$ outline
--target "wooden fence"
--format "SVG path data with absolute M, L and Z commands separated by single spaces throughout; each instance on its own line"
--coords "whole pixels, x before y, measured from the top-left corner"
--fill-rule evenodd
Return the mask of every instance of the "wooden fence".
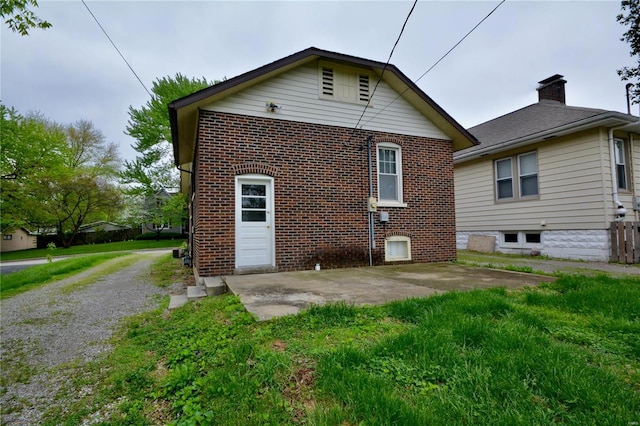
M 640 222 L 612 222 L 610 227 L 611 243 L 611 262 L 631 264 L 636 263 L 640 263 Z

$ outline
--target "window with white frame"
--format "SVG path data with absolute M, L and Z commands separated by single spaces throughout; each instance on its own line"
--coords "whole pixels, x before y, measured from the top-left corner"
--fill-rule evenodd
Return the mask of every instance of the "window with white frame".
M 495 162 L 496 176 L 496 192 L 498 200 L 505 199 L 510 199 L 514 197 L 513 185 L 512 164 L 511 157 L 506 159 L 499 160 Z
M 537 231 L 506 231 L 501 233 L 501 246 L 522 247 L 530 247 L 533 245 L 537 245 L 541 243 L 541 232 Z
M 501 159 L 495 161 L 495 174 L 496 196 L 497 200 L 512 200 L 530 197 L 535 197 L 539 195 L 538 180 L 537 152 L 531 152 Z M 517 185 L 514 178 L 517 175 Z
M 385 241 L 385 261 L 404 261 L 411 260 L 411 241 L 409 237 L 403 236 L 390 236 Z
M 379 204 L 384 206 L 403 205 L 402 188 L 402 159 L 400 146 L 392 143 L 379 143 L 377 146 L 378 184 L 378 196 Z
M 625 141 L 622 139 L 615 139 L 615 152 L 616 172 L 618 184 L 618 189 L 622 189 L 624 190 L 628 189 L 627 184 L 626 152 Z

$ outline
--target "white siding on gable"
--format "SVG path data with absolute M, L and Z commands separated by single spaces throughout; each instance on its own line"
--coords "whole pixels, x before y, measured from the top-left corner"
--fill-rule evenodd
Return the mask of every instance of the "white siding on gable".
M 608 160 L 607 139 L 601 137 L 601 132 L 595 130 L 566 138 L 562 138 L 526 148 L 523 152 L 538 151 L 539 199 L 502 202 L 495 201 L 493 164 L 495 160 L 519 153 L 513 152 L 455 165 L 456 223 L 457 231 L 491 231 L 607 229 L 609 225 L 608 206 L 612 204 L 610 174 L 604 166 Z
M 230 96 L 203 109 L 212 111 L 319 124 L 353 128 L 362 114 L 364 103 L 353 103 L 321 98 L 322 84 L 318 82 L 322 77 L 322 72 L 318 70 L 318 62 L 312 62 L 289 71 Z M 359 126 L 367 130 L 387 132 L 449 140 L 443 132 L 401 97 L 397 99 L 398 93 L 385 83 L 381 82 Z M 267 111 L 266 104 L 272 102 L 280 108 L 273 112 Z M 375 82 L 372 75 L 370 82 L 372 91 Z

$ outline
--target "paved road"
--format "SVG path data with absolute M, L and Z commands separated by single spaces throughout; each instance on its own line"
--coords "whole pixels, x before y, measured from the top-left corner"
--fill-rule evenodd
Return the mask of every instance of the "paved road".
M 28 260 L 12 261 L 0 262 L 0 274 L 6 274 L 19 271 L 35 265 L 47 263 L 47 259 L 30 259 Z M 52 260 L 57 261 L 63 259 L 59 257 Z

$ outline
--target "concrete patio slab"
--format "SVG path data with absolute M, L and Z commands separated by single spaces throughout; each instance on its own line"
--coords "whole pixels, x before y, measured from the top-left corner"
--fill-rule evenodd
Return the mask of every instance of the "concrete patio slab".
M 449 291 L 462 291 L 480 288 L 499 287 L 515 288 L 536 285 L 540 283 L 554 281 L 553 277 L 468 266 L 456 264 L 440 263 L 436 264 L 418 264 L 353 268 L 246 275 L 236 275 L 223 277 L 231 293 L 238 295 L 248 311 L 256 315 L 259 320 L 267 320 L 274 317 L 294 314 L 313 305 L 320 305 L 330 302 L 344 301 L 349 304 L 364 305 L 374 305 L 414 297 L 425 297 Z

